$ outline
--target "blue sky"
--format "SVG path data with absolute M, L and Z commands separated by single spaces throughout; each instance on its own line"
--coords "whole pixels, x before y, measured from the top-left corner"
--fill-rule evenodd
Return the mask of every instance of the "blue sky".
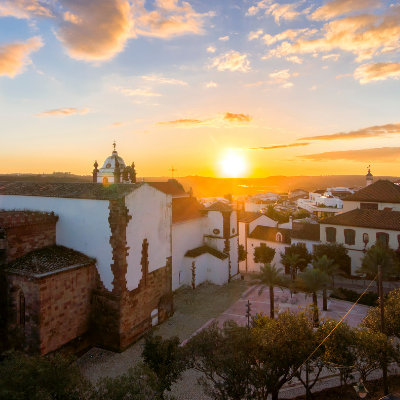
M 273 175 L 363 174 L 370 163 L 375 174 L 399 175 L 400 147 L 396 144 L 400 130 L 400 3 L 374 0 L 335 0 L 330 2 L 242 1 L 199 1 L 159 0 L 154 2 L 115 0 L 59 0 L 49 1 L 27 0 L 0 0 L 0 116 L 2 136 L 2 160 L 0 172 L 37 172 L 68 171 L 84 174 L 90 173 L 95 158 L 101 163 L 110 153 L 112 140 L 117 140 L 117 148 L 127 163 L 135 161 L 139 175 L 166 176 L 173 163 L 181 175 L 233 176 L 237 174 L 257 177 Z M 220 164 L 230 159 L 232 173 Z M 232 166 L 236 163 L 244 166 L 242 172 Z

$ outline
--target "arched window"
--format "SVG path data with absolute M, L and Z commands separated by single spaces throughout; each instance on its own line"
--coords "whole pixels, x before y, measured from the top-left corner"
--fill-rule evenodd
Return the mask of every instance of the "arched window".
M 282 235 L 279 231 L 276 235 L 276 241 L 278 242 L 282 242 Z
M 105 185 L 108 184 L 108 178 L 107 177 L 103 177 L 102 183 Z
M 20 325 L 25 325 L 25 299 L 23 291 L 18 287 L 13 287 L 10 293 L 10 323 Z

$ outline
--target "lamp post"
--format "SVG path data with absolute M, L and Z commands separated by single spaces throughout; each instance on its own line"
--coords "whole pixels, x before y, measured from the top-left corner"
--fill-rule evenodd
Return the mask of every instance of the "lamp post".
M 368 392 L 368 391 L 365 387 L 361 378 L 360 381 L 354 386 L 353 386 L 358 396 L 363 399 L 364 398 L 367 396 Z

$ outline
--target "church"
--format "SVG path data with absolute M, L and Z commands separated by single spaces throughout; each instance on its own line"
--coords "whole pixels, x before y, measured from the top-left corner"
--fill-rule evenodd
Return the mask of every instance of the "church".
M 0 182 L 0 341 L 31 354 L 46 354 L 56 351 L 77 353 L 91 346 L 96 346 L 121 352 L 152 327 L 163 322 L 173 314 L 173 292 L 183 286 L 196 287 L 206 281 L 221 285 L 238 276 L 238 220 L 236 211 L 224 203 L 216 203 L 206 208 L 174 179 L 164 182 L 137 182 L 134 162 L 128 166 L 115 148 L 100 168 L 94 162 L 93 183 Z

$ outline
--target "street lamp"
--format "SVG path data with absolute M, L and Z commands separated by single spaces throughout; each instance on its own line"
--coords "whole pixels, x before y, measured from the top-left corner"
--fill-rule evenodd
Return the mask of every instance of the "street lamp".
M 367 396 L 368 392 L 368 391 L 365 387 L 363 383 L 362 379 L 354 386 L 353 386 L 358 396 L 363 399 L 364 398 Z

